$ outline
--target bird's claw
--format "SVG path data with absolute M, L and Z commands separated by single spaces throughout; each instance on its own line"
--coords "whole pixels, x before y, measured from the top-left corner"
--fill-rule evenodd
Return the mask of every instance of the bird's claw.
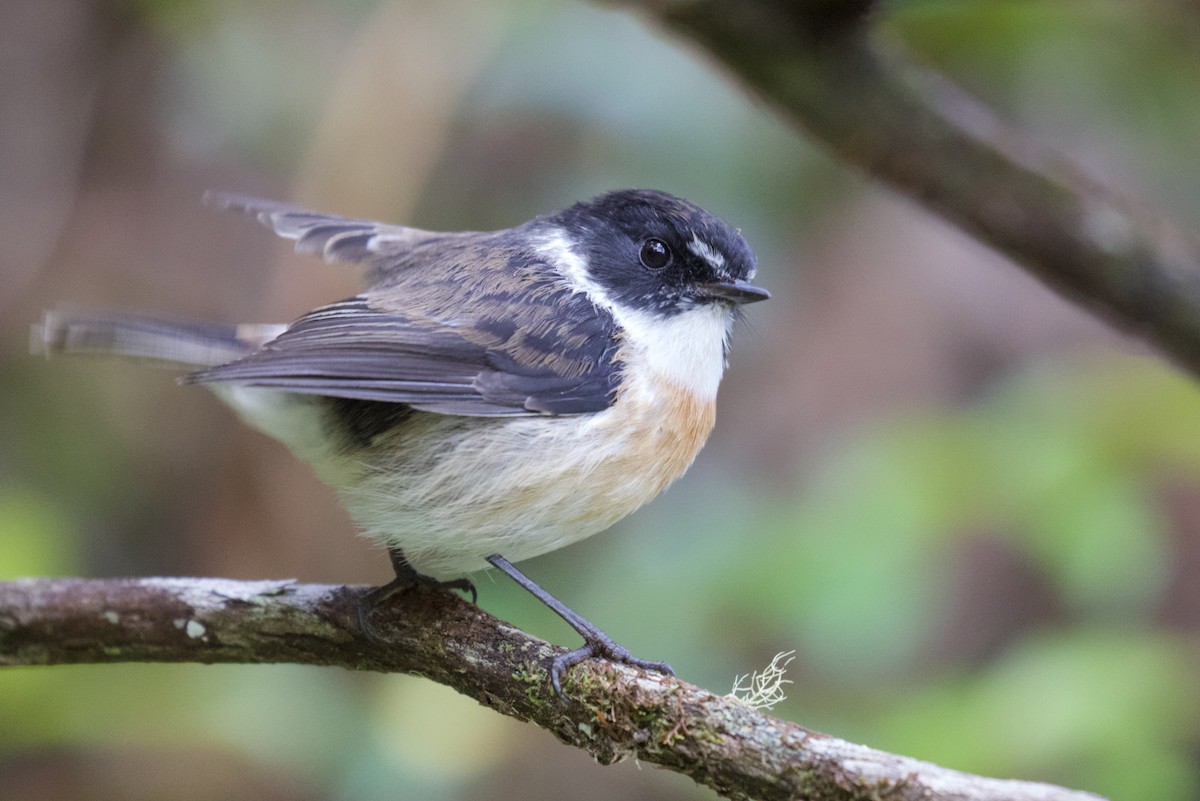
M 391 581 L 369 591 L 360 599 L 357 610 L 359 628 L 371 639 L 376 640 L 380 639 L 369 619 L 370 614 L 380 605 L 397 594 L 416 586 L 445 591 L 455 590 L 469 594 L 472 604 L 477 604 L 477 589 L 467 577 L 443 581 L 423 574 L 412 572 L 411 574 L 399 575 Z
M 562 677 L 567 669 L 590 658 L 602 658 L 646 670 L 672 676 L 676 675 L 674 669 L 666 662 L 646 660 L 635 657 L 629 650 L 603 636 L 585 643 L 582 647 L 559 655 L 553 660 L 550 670 L 551 684 L 557 696 L 565 702 L 567 698 L 561 686 Z

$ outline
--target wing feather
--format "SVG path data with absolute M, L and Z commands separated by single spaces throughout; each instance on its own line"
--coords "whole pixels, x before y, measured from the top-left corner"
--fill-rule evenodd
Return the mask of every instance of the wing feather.
M 479 344 L 451 329 L 430 330 L 395 312 L 372 309 L 366 296 L 360 296 L 311 312 L 258 351 L 229 363 L 189 374 L 185 380 L 191 383 L 234 382 L 311 394 L 406 404 L 421 410 L 471 416 L 526 416 L 538 414 L 576 414 L 603 410 L 614 400 L 617 365 L 612 357 L 610 336 L 592 337 L 584 347 L 596 355 L 594 370 L 562 369 L 566 362 L 550 367 L 516 335 L 498 348 Z M 550 341 L 542 341 L 543 347 L 554 347 Z
M 295 241 L 296 252 L 316 254 L 328 261 L 370 262 L 432 240 L 459 235 L 432 232 L 410 227 L 315 212 L 296 205 L 233 194 L 209 192 L 204 197 L 205 202 L 218 208 L 241 212 L 252 216 L 283 238 Z
M 309 312 L 254 352 L 234 361 L 192 373 L 184 379 L 191 383 L 232 382 L 335 397 L 397 403 L 444 414 L 480 416 L 589 413 L 605 409 L 614 401 L 618 376 L 616 325 L 611 315 L 571 288 L 522 243 L 527 240 L 514 232 L 443 233 L 317 213 L 297 206 L 228 194 L 208 194 L 207 203 L 250 214 L 282 237 L 296 241 L 296 250 L 334 259 L 367 262 L 374 287 L 361 295 Z

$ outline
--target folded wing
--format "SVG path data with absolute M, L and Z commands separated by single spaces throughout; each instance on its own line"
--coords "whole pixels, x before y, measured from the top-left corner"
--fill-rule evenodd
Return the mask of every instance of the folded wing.
M 186 379 L 189 383 L 233 382 L 305 393 L 406 404 L 425 411 L 470 416 L 558 415 L 596 412 L 609 406 L 614 398 L 618 369 L 610 323 L 597 314 L 564 339 L 549 332 L 536 339 L 517 329 L 503 340 L 484 345 L 475 328 L 465 333 L 449 326 L 435 327 L 418 324 L 403 314 L 372 308 L 366 296 L 360 296 L 310 312 L 260 349 L 238 360 L 192 373 Z M 567 341 L 566 350 L 556 350 L 556 344 Z

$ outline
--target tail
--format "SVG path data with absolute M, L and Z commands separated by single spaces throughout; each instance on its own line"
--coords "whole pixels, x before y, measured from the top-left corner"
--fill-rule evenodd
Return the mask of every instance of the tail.
M 118 356 L 156 363 L 161 366 L 187 370 L 215 366 L 245 356 L 282 332 L 284 325 L 234 325 L 190 322 L 113 312 L 55 310 L 45 313 L 42 323 L 33 325 L 30 342 L 31 352 L 51 356 L 62 354 Z

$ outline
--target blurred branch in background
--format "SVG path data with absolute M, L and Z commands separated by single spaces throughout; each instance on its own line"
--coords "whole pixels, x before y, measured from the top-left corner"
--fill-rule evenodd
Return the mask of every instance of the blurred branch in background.
M 706 49 L 787 119 L 842 158 L 907 195 L 1024 265 L 1032 273 L 1077 301 L 1097 309 L 1120 328 L 1144 336 L 1194 374 L 1200 374 L 1200 244 L 1193 237 L 1143 213 L 1115 193 L 1092 182 L 1062 160 L 1038 150 L 984 106 L 935 73 L 918 70 L 899 50 L 877 41 L 871 29 L 882 4 L 868 0 L 614 0 L 617 4 L 639 9 Z
M 885 798 L 901 801 L 1097 801 L 1098 796 L 1034 783 L 986 779 L 856 745 L 766 715 L 732 696 L 719 696 L 677 679 L 611 663 L 586 662 L 572 669 L 565 684 L 570 701 L 560 702 L 549 687 L 547 668 L 559 649 L 519 631 L 447 592 L 407 592 L 380 611 L 384 641 L 367 637 L 357 625 L 357 605 L 368 588 L 264 582 L 172 578 L 115 580 L 37 579 L 0 582 L 0 666 L 133 662 L 296 663 L 417 674 L 446 684 L 500 713 L 535 723 L 605 765 L 632 757 L 680 772 L 732 799 L 796 799 L 854 801 Z

